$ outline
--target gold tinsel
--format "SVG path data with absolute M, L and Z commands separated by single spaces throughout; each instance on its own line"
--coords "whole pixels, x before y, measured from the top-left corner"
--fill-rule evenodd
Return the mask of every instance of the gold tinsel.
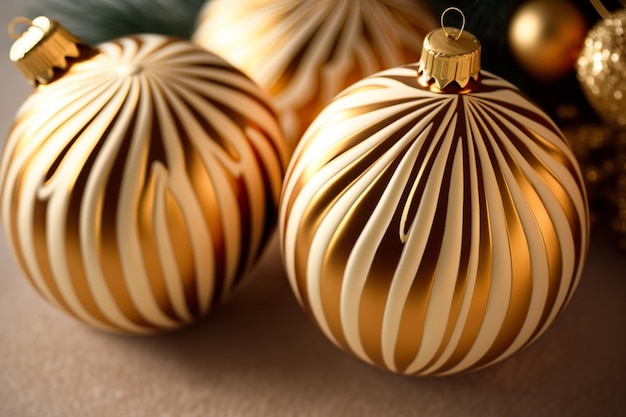
M 610 227 L 616 232 L 620 248 L 626 249 L 626 130 L 619 129 L 604 123 L 598 123 L 569 124 L 561 129 L 570 142 L 582 169 L 590 203 L 592 224 L 597 223 L 600 218 L 610 217 Z

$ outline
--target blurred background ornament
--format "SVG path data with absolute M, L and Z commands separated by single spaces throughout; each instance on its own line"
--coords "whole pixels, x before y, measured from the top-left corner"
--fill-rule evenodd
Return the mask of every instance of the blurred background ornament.
M 608 15 L 594 26 L 589 32 L 577 63 L 577 74 L 583 90 L 589 102 L 603 120 L 626 129 L 626 9 L 622 9 Z
M 223 59 L 188 41 L 162 35 L 128 35 L 89 48 L 53 20 L 39 16 L 18 36 L 11 49 L 11 58 L 35 88 L 18 112 L 0 161 L 0 216 L 8 242 L 31 284 L 50 302 L 91 326 L 110 331 L 148 333 L 178 328 L 205 316 L 214 306 L 226 299 L 260 254 L 273 229 L 287 154 L 280 127 L 267 95 L 254 82 Z
M 436 26 L 437 22 L 426 3 L 420 0 L 273 0 L 210 0 L 200 15 L 193 39 L 201 45 L 221 55 L 244 71 L 270 93 L 279 111 L 281 123 L 290 149 L 294 148 L 301 135 L 321 109 L 341 90 L 364 76 L 385 68 L 418 61 L 423 36 Z
M 533 77 L 542 82 L 551 82 L 561 78 L 573 71 L 588 29 L 586 18 L 577 6 L 569 0 L 531 0 L 521 4 L 512 16 L 508 32 L 508 42 L 513 55 L 519 64 Z
M 411 375 L 442 375 L 478 369 L 500 361 L 535 341 L 551 324 L 573 295 L 583 269 L 588 243 L 589 214 L 583 179 L 570 145 L 554 122 L 516 87 L 499 77 L 480 69 L 481 48 L 476 38 L 465 31 L 447 27 L 433 31 L 425 39 L 420 63 L 388 69 L 365 78 L 340 93 L 309 126 L 291 160 L 281 195 L 279 224 L 281 248 L 291 286 L 300 304 L 333 343 L 364 361 L 390 371 Z

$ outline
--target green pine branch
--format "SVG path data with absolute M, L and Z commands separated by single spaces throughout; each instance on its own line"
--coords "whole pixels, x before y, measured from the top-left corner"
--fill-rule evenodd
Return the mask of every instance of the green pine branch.
M 40 15 L 44 15 L 57 20 L 86 43 L 95 44 L 129 34 L 144 33 L 155 33 L 175 36 L 186 39 L 190 37 L 193 31 L 199 10 L 205 4 L 205 0 L 28 0 L 24 7 L 28 17 L 33 18 Z

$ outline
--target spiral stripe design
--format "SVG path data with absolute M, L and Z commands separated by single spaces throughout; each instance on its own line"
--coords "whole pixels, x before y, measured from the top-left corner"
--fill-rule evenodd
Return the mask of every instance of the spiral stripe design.
M 92 326 L 112 331 L 146 333 L 177 328 L 207 314 L 213 305 L 226 298 L 257 257 L 273 229 L 286 158 L 286 150 L 278 122 L 265 93 L 238 69 L 193 43 L 157 35 L 139 35 L 108 42 L 86 53 L 55 81 L 38 87 L 22 106 L 5 146 L 0 166 L 0 210 L 5 231 L 16 256 L 33 285 L 46 299 Z
M 541 335 L 571 298 L 581 274 L 588 243 L 588 207 L 579 167 L 564 137 L 550 119 L 511 84 L 487 72 L 481 72 L 481 83 L 462 94 L 435 93 L 417 83 L 418 65 L 390 69 L 356 83 L 341 94 L 315 120 L 296 149 L 288 169 L 282 194 L 279 223 L 282 250 L 290 283 L 300 303 L 332 342 L 369 363 L 395 372 L 413 375 L 441 375 L 476 369 L 496 362 L 524 347 Z
M 423 1 L 407 0 L 212 0 L 205 6 L 199 17 L 193 40 L 225 57 L 269 91 L 278 109 L 282 126 L 291 151 L 313 119 L 332 98 L 346 87 L 367 75 L 387 68 L 418 61 L 424 36 L 439 24 Z

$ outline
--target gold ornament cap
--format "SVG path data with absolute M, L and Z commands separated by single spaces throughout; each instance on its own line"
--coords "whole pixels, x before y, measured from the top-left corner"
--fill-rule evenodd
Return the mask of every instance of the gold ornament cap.
M 30 83 L 35 84 L 47 84 L 54 78 L 54 68 L 65 69 L 68 65 L 66 57 L 77 58 L 80 53 L 79 46 L 82 42 L 57 22 L 44 16 L 40 16 L 31 21 L 25 18 L 17 18 L 12 21 L 9 28 L 9 33 L 15 40 L 10 50 L 10 58 Z M 13 30 L 18 23 L 25 23 L 30 26 L 19 36 Z
M 464 31 L 465 17 L 461 10 L 451 6 L 443 12 L 441 18 L 441 28 L 431 31 L 424 39 L 423 47 L 419 63 L 420 67 L 420 74 L 419 81 L 425 85 L 433 81 L 438 89 L 443 89 L 454 81 L 462 88 L 466 87 L 470 80 L 478 81 L 480 70 L 481 45 L 477 38 L 471 33 Z M 444 26 L 444 17 L 448 12 L 454 10 L 461 14 L 463 21 L 460 29 Z

